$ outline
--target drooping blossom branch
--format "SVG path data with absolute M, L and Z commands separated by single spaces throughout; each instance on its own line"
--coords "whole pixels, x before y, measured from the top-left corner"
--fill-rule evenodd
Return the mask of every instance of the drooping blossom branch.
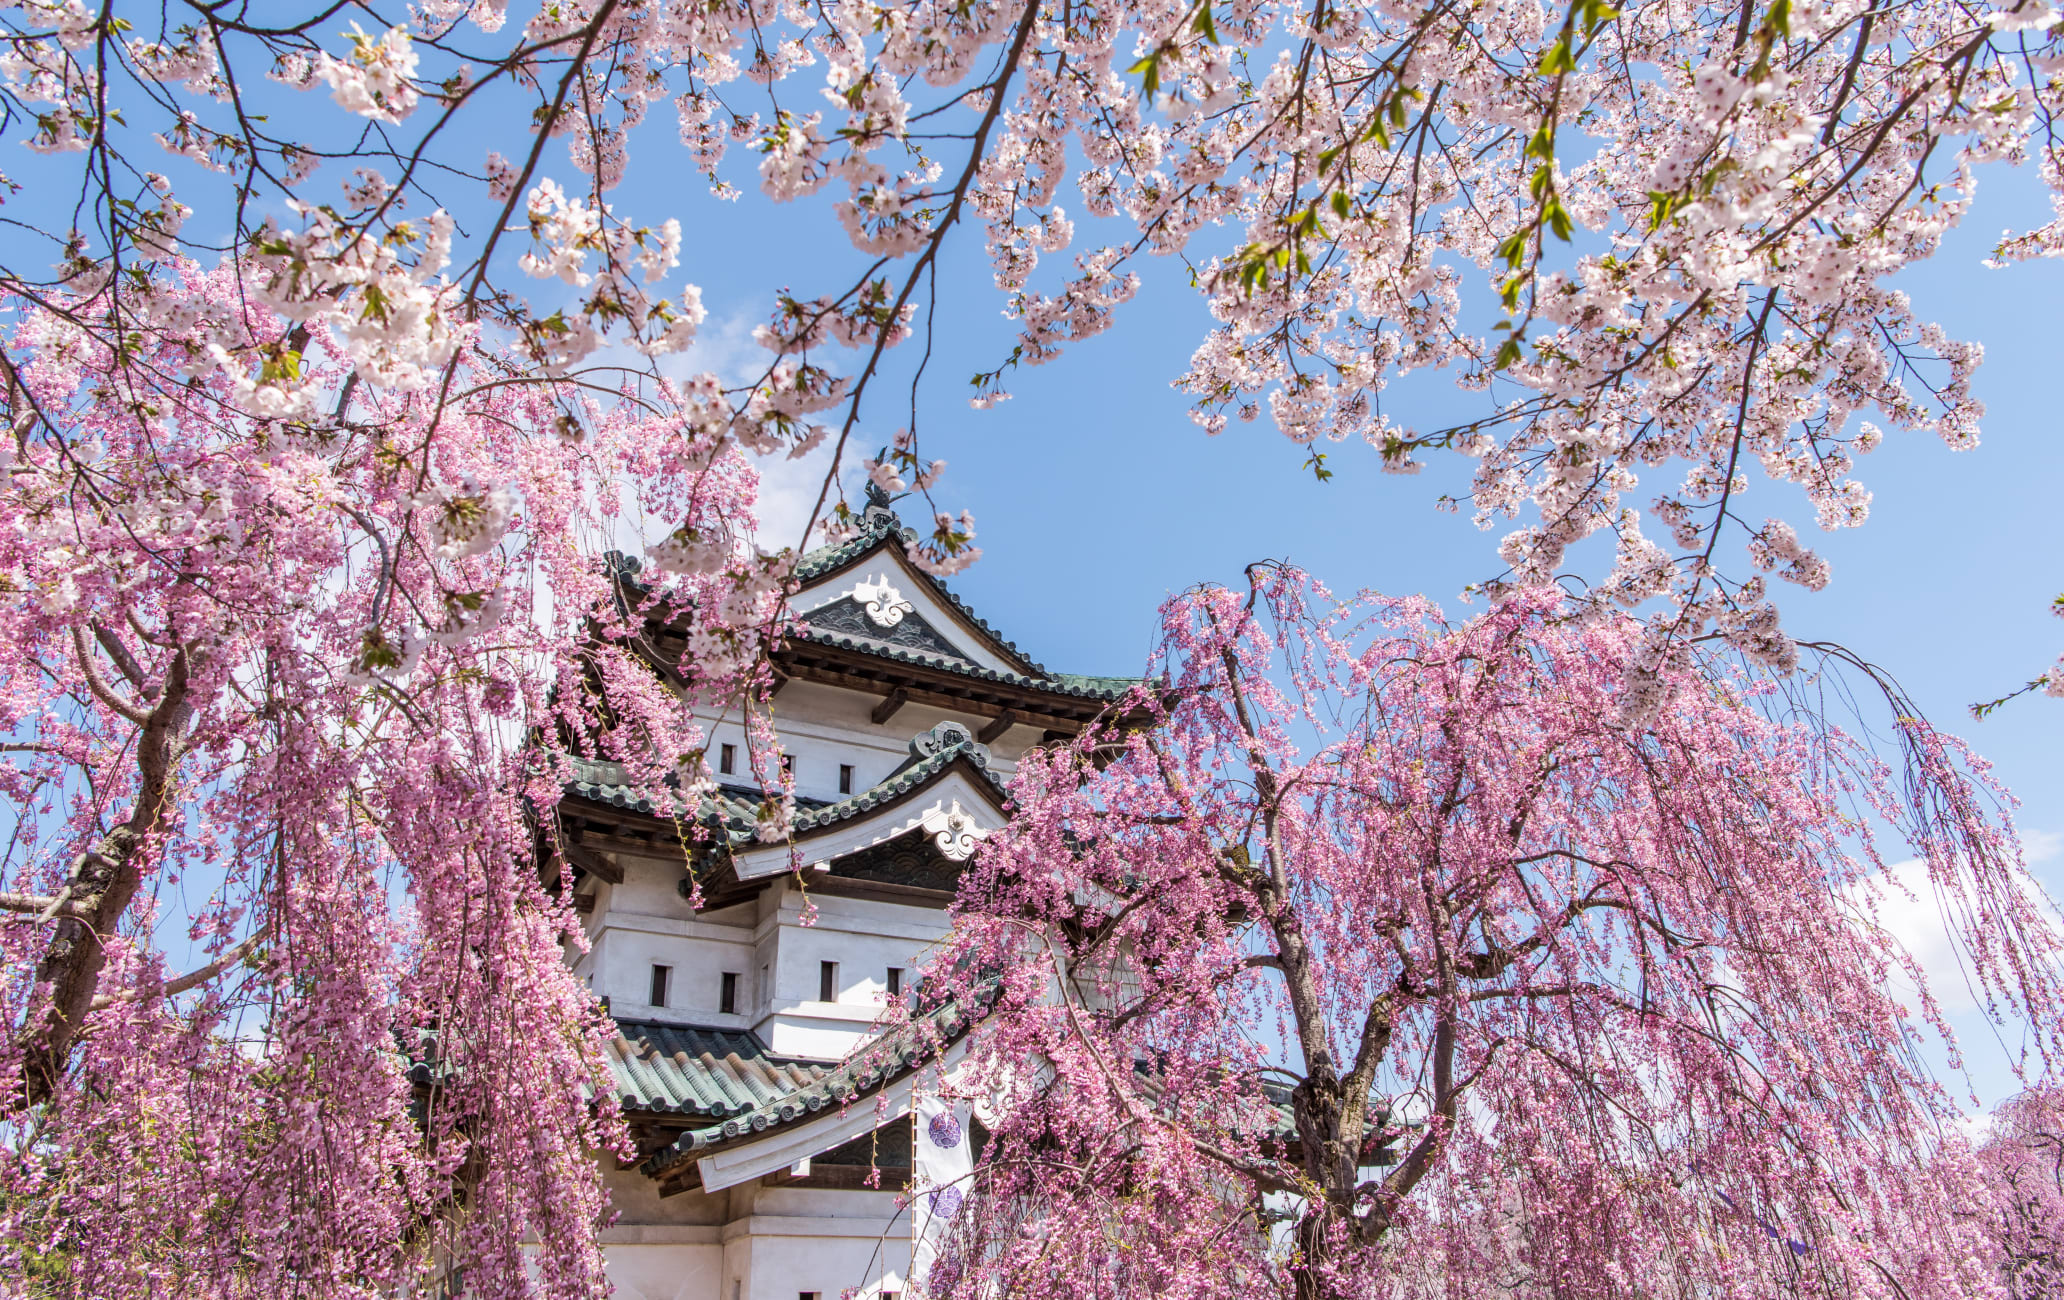
M 1916 1032 L 1950 1034 L 1918 966 L 1876 919 L 1894 883 L 1880 850 L 1886 827 L 1917 856 L 1989 1006 L 2028 1025 L 2022 1070 L 2040 1080 L 2064 1060 L 2064 946 L 2021 859 L 2002 798 L 1955 741 L 1909 721 L 1909 769 L 1897 773 L 1839 731 L 1794 720 L 1770 683 L 1713 666 L 1667 672 L 1648 728 L 1614 725 L 1639 625 L 1569 626 L 1545 598 L 1520 598 L 1458 626 L 1420 600 L 1338 601 L 1297 571 L 1258 565 L 1250 591 L 1200 588 L 1168 603 L 1143 726 L 1110 726 L 1027 760 L 1014 783 L 1015 819 L 983 848 L 958 908 L 956 934 L 926 985 L 940 995 L 1001 970 L 1004 986 L 954 1087 L 992 1106 L 998 1120 L 931 1286 L 935 1296 L 1365 1297 L 1664 1294 L 1955 1297 L 1994 1293 L 1998 1254 L 1981 1163 L 1957 1132 L 1955 1105 L 1912 1050 Z M 1910 998 L 1887 990 L 1894 972 L 1920 989 Z
M 50 309 L 14 301 L 0 570 L 9 588 L 0 670 L 6 844 L 0 902 L 1 1275 L 65 1296 L 162 1295 L 169 1260 L 185 1296 L 373 1296 L 456 1283 L 479 1295 L 591 1295 L 604 1284 L 595 1230 L 605 1211 L 592 1153 L 620 1141 L 600 1052 L 608 1021 L 564 960 L 582 933 L 564 891 L 553 816 L 571 755 L 619 764 L 628 781 L 687 810 L 714 785 L 691 708 L 748 705 L 758 697 L 786 570 L 752 548 L 753 469 L 696 415 L 708 394 L 692 385 L 596 386 L 541 379 L 458 321 L 437 390 L 365 378 L 335 316 L 293 325 L 251 300 L 249 267 L 170 261 L 124 291 L 122 349 L 107 347 L 116 306 L 108 286 Z M 627 512 L 668 521 L 672 562 L 629 593 L 602 557 Z M 662 614 L 694 629 L 695 654 L 663 683 L 648 670 L 635 635 Z M 684 857 L 702 830 L 682 823 Z

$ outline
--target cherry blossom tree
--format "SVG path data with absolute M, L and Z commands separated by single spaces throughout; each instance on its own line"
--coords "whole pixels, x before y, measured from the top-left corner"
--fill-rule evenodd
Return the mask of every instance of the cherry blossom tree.
M 1198 589 L 1169 602 L 1144 725 L 1106 728 L 1025 762 L 1012 789 L 1018 812 L 976 860 L 938 987 L 1004 981 L 955 1087 L 992 1101 L 998 1117 L 931 1283 L 935 1296 L 1974 1296 L 1999 1294 L 1982 1164 L 1956 1131 L 1957 1108 L 1916 1056 L 1917 1033 L 1950 1033 L 1917 965 L 1874 920 L 1889 883 L 1878 845 L 1891 832 L 1918 854 L 1993 1010 L 2029 1024 L 2023 1070 L 2038 1077 L 2064 1050 L 2064 966 L 1998 797 L 1956 742 L 1911 722 L 1903 779 L 1841 733 L 1794 716 L 1767 681 L 1708 667 L 1663 675 L 1647 729 L 1615 727 L 1638 626 L 1574 626 L 1529 599 L 1453 626 L 1422 601 L 1366 597 L 1338 604 L 1300 573 L 1265 566 L 1247 591 Z M 1886 984 L 1897 973 L 1923 991 L 1905 1006 Z
M 2029 1091 L 2010 1099 L 1994 1112 L 1992 1130 L 1978 1155 L 1994 1194 L 2007 1293 L 2014 1300 L 2031 1300 L 2056 1294 L 2064 1285 L 2064 1100 L 2054 1087 Z
M 776 202 L 821 195 L 859 256 L 851 279 L 777 297 L 758 336 L 769 352 L 759 378 L 724 392 L 728 436 L 761 453 L 848 446 L 897 343 L 923 335 L 942 243 L 962 224 L 978 227 L 1020 337 L 977 381 L 977 406 L 1004 398 L 1003 378 L 1102 331 L 1139 289 L 1141 255 L 1182 257 L 1217 321 L 1178 380 L 1207 431 L 1267 414 L 1325 476 L 1328 441 L 1363 439 L 1400 473 L 1447 449 L 1475 463 L 1446 501 L 1505 531 L 1483 587 L 1498 596 L 1581 574 L 1588 603 L 1642 609 L 1648 641 L 1628 670 L 1652 677 L 1711 637 L 1780 670 L 1796 662 L 1768 584 L 1822 586 L 1831 574 L 1803 533 L 1862 524 L 1872 500 L 1855 467 L 1891 431 L 1975 446 L 1981 410 L 1969 387 L 1980 353 L 1921 318 L 1887 278 L 1932 253 L 1969 208 L 1981 165 L 2033 161 L 2054 197 L 2063 191 L 2064 24 L 2049 0 L 1763 0 L 1478 6 L 1290 0 L 831 4 L 562 0 L 511 13 L 506 0 L 424 0 L 405 14 L 372 4 L 122 6 L 15 0 L 5 8 L 3 96 L 40 194 L 64 194 L 64 217 L 13 226 L 0 277 L 34 300 L 90 282 L 120 298 L 201 212 L 206 244 L 236 258 L 252 291 L 297 322 L 327 314 L 367 381 L 439 372 L 455 321 L 483 322 L 552 374 L 682 349 L 704 312 L 696 286 L 668 280 L 697 201 L 670 187 L 664 212 L 629 213 L 607 199 L 648 151 L 681 149 L 720 199 L 741 194 L 737 147 L 758 152 L 757 186 Z M 1382 408 L 1391 378 L 1441 366 L 1482 405 L 1452 428 L 1408 429 Z M 939 473 L 910 427 L 865 461 L 881 482 L 930 487 Z M 922 552 L 945 569 L 972 558 L 972 521 L 941 512 Z M 2001 239 L 1999 263 L 2064 253 L 2064 205 L 2057 221 Z M 408 279 L 390 252 L 449 240 L 455 273 Z M 1610 572 L 1586 571 L 1577 542 L 1611 536 Z M 2030 684 L 2064 695 L 2064 666 Z
M 1766 583 L 1827 581 L 1799 526 L 1850 527 L 1868 513 L 1853 463 L 1889 430 L 1976 441 L 1975 352 L 1918 318 L 1886 278 L 1932 252 L 1968 206 L 1981 163 L 2030 161 L 2064 190 L 2055 121 L 2064 30 L 2047 0 L 1505 5 L 891 0 L 887 3 L 421 0 L 416 5 L 16 0 L 0 6 L 0 129 L 27 148 L 0 178 L 0 383 L 6 410 L 4 674 L 9 832 L 0 897 L 7 965 L 5 1260 L 75 1294 L 349 1293 L 451 1262 L 479 1292 L 582 1294 L 594 1284 L 595 1181 L 580 1144 L 609 1141 L 610 1119 L 586 1100 L 599 1026 L 556 961 L 567 921 L 530 873 L 559 785 L 552 750 L 591 742 L 601 697 L 636 781 L 691 797 L 704 776 L 679 694 L 750 700 L 788 560 L 750 543 L 751 456 L 834 452 L 816 515 L 834 535 L 852 523 L 833 488 L 855 455 L 882 487 L 934 491 L 943 467 L 868 394 L 923 369 L 941 248 L 962 225 L 986 242 L 1018 339 L 975 384 L 991 405 L 1008 375 L 1102 332 L 1139 289 L 1142 254 L 1183 258 L 1218 321 L 1179 380 L 1207 431 L 1267 412 L 1325 474 L 1323 440 L 1362 439 L 1401 473 L 1444 448 L 1475 461 L 1466 497 L 1487 527 L 1512 520 L 1485 588 L 1525 627 L 1584 539 L 1610 534 L 1615 561 L 1572 599 L 1626 682 L 1587 687 L 1637 747 L 1714 641 L 1778 670 L 1797 660 Z M 740 150 L 771 201 L 821 200 L 856 252 L 853 275 L 767 304 L 764 366 L 736 385 L 697 370 L 694 204 L 739 196 Z M 1939 826 L 1970 828 L 1951 881 L 1999 890 L 1998 852 L 1946 752 L 1916 732 Z M 1444 430 L 1400 427 L 1380 405 L 1392 376 L 1436 365 L 1483 400 L 1477 418 Z M 696 631 L 670 691 L 629 658 L 630 605 L 675 600 Z M 677 149 L 714 189 L 638 213 L 621 200 L 633 153 Z M 943 573 L 975 558 L 973 521 L 939 508 L 914 558 Z M 645 550 L 652 582 L 613 593 L 599 561 L 613 545 Z M 2001 242 L 2002 263 L 2064 249 L 2064 217 Z M 1889 1144 L 1914 1143 L 1931 1109 L 1895 1088 Z M 1374 1204 L 1349 1199 L 1311 1240 L 1364 1233 Z M 1456 1123 L 1422 1114 L 1442 1153 L 1464 1149 Z M 1781 484 L 1750 510 L 1750 462 Z M 1743 1174 L 1730 1128 L 1709 1167 Z M 2040 982 L 2008 944 L 1994 973 Z
M 654 795 L 693 797 L 708 777 L 684 700 L 750 701 L 779 584 L 734 529 L 753 507 L 754 472 L 708 428 L 707 395 L 689 386 L 603 392 L 533 380 L 528 360 L 489 348 L 459 322 L 434 384 L 367 379 L 338 323 L 299 327 L 251 301 L 243 269 L 168 260 L 117 298 L 107 285 L 50 309 L 18 301 L 6 395 L 8 489 L 0 498 L 0 725 L 5 728 L 6 891 L 1 894 L 0 1290 L 56 1296 L 384 1296 L 464 1274 L 466 1295 L 595 1294 L 602 1283 L 595 1229 L 604 1212 L 593 1154 L 621 1136 L 599 1081 L 607 1023 L 564 960 L 582 932 L 556 884 L 551 818 L 571 745 L 619 762 Z M 675 522 L 676 575 L 621 592 L 599 556 L 617 515 L 636 508 Z M 674 605 L 695 630 L 696 656 L 670 688 L 630 639 L 649 601 Z

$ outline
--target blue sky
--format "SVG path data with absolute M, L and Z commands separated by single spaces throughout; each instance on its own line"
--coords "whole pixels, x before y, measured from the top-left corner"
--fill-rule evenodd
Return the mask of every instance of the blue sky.
M 1495 538 L 1432 503 L 1467 486 L 1468 462 L 1436 456 L 1418 477 L 1383 475 L 1374 451 L 1356 442 L 1333 448 L 1329 483 L 1303 469 L 1304 454 L 1263 419 L 1211 439 L 1189 422 L 1185 397 L 1169 387 L 1209 323 L 1182 265 L 1164 260 L 1141 267 L 1148 281 L 1111 330 L 1048 366 L 1007 376 L 1014 399 L 986 412 L 969 410 L 967 378 L 1007 355 L 1013 337 L 974 230 L 963 230 L 943 261 L 934 360 L 917 400 L 925 453 L 950 462 L 939 503 L 974 510 L 985 557 L 953 585 L 1049 668 L 1104 674 L 1138 671 L 1152 642 L 1154 608 L 1166 595 L 1199 581 L 1236 582 L 1248 561 L 1283 557 L 1305 566 L 1338 591 L 1424 592 L 1454 610 L 1461 587 L 1496 572 Z M 2064 650 L 2064 626 L 2046 608 L 2064 583 L 2055 531 L 2064 466 L 2060 424 L 2064 264 L 2049 262 L 1991 271 L 1982 264 L 2002 231 L 2044 221 L 2048 199 L 2032 172 L 1995 169 L 1986 175 L 1972 213 L 1939 254 L 1897 282 L 1953 336 L 1986 345 L 1977 391 L 1989 408 L 1979 449 L 1955 454 L 1929 435 L 1893 435 L 1859 470 L 1876 497 L 1864 529 L 1817 537 L 1836 574 L 1825 592 L 1781 591 L 1788 627 L 1801 638 L 1839 641 L 1893 672 L 1935 723 L 1965 736 L 2023 801 L 2019 817 L 2033 867 L 2054 895 L 2064 897 L 2064 758 L 2057 745 L 2064 703 L 2028 696 L 1976 723 L 1965 708 L 2026 682 Z M 837 290 L 850 258 L 817 205 L 770 209 L 744 173 L 739 204 L 673 201 L 689 227 L 683 271 L 701 282 L 712 314 L 698 362 L 736 374 L 762 356 L 746 336 L 778 284 L 806 297 Z M 1928 903 L 1891 909 L 1891 921 L 1935 971 L 1973 1058 L 1972 1088 L 1986 1105 L 2014 1088 L 1960 984 Z M 1447 375 L 1424 374 L 1392 390 L 1396 411 L 1422 428 L 1448 423 L 1482 399 L 1451 390 Z M 816 485 L 793 467 L 770 467 L 768 522 L 794 529 Z M 895 388 L 869 400 L 865 451 L 908 422 L 907 389 Z M 1790 487 L 1757 483 L 1761 509 L 1811 525 Z M 627 211 L 649 208 L 635 181 L 618 200 Z

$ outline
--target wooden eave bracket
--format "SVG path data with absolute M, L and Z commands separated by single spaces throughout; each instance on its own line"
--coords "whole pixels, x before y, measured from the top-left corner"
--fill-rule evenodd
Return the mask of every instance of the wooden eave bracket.
M 908 690 L 899 686 L 888 693 L 873 709 L 870 715 L 872 722 L 876 725 L 884 725 L 899 711 L 908 700 L 909 696 Z
M 1019 720 L 1017 712 L 1010 708 L 1006 708 L 990 722 L 980 730 L 976 737 L 978 743 L 985 745 L 992 743 L 1007 732 Z
M 624 872 L 620 864 L 563 836 L 560 841 L 561 850 L 569 864 L 586 873 L 613 885 L 623 883 Z

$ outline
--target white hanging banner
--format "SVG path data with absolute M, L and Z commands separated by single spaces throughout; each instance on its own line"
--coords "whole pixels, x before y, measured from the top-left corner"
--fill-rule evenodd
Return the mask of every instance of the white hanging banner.
M 947 1102 L 935 1096 L 920 1097 L 915 1105 L 916 1131 L 913 1144 L 912 1260 L 909 1281 L 913 1293 L 923 1295 L 931 1266 L 953 1218 L 962 1204 L 972 1166 L 970 1119 L 967 1105 Z

